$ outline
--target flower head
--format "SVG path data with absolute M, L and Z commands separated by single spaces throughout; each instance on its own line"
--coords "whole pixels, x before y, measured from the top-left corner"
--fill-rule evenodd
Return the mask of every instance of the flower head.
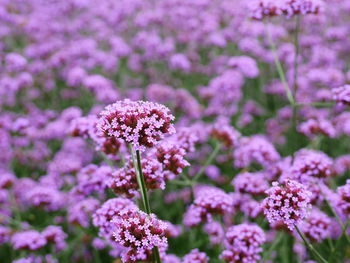
M 228 229 L 226 233 L 225 240 L 225 247 L 226 249 L 222 252 L 221 257 L 225 262 L 232 263 L 238 263 L 245 262 L 254 263 L 259 261 L 261 257 L 259 255 L 262 250 L 261 246 L 266 240 L 265 234 L 262 229 L 258 226 L 254 224 L 248 224 L 244 223 L 239 225 L 233 226 Z
M 34 251 L 39 249 L 43 247 L 47 244 L 46 238 L 39 232 L 34 230 L 25 230 L 27 231 L 18 232 L 13 235 L 11 241 L 12 245 L 15 250 L 17 250 L 21 249 Z
M 262 204 L 267 219 L 271 224 L 280 223 L 286 226 L 291 230 L 295 229 L 294 228 L 294 224 L 300 223 L 307 215 L 311 207 L 310 203 L 311 193 L 301 184 L 295 181 L 290 180 L 286 180 L 285 185 L 279 185 L 278 182 L 274 182 L 271 188 L 266 191 L 267 196 L 264 200 Z
M 332 91 L 333 95 L 333 99 L 338 103 L 342 105 L 350 105 L 350 85 L 345 85 L 337 88 L 333 88 Z
M 321 242 L 325 239 L 330 236 L 331 230 L 331 224 L 332 222 L 330 217 L 329 217 L 324 213 L 318 210 L 314 209 L 310 214 L 308 218 L 305 220 L 301 226 L 301 231 L 305 234 L 307 238 L 314 242 Z
M 132 209 L 137 209 L 137 207 L 131 200 L 124 198 L 118 197 L 120 198 L 114 198 L 107 201 L 93 214 L 93 225 L 99 228 L 99 235 L 103 237 L 110 238 L 112 237 L 112 221 L 114 217 L 118 215 L 118 213 L 125 209 L 129 210 Z
M 184 256 L 182 263 L 208 263 L 209 261 L 209 259 L 207 255 L 203 252 L 201 252 L 197 249 L 193 249 L 190 253 Z
M 152 147 L 167 134 L 171 134 L 175 132 L 172 122 L 174 120 L 174 116 L 170 112 L 168 108 L 158 103 L 139 101 L 131 101 L 125 98 L 125 100 L 116 102 L 116 103 L 109 105 L 100 113 L 100 118 L 98 122 L 97 127 L 103 132 L 106 137 L 114 137 L 125 140 L 128 143 L 132 144 L 137 150 L 143 150 L 147 147 Z
M 152 252 L 153 247 L 160 247 L 162 248 L 167 247 L 167 240 L 165 236 L 165 232 L 167 227 L 167 224 L 157 219 L 154 214 L 149 215 L 139 210 L 130 209 L 126 209 L 119 212 L 116 217 L 112 220 L 113 237 L 116 242 L 126 248 L 122 255 L 123 262 L 136 262 L 150 259 Z
M 139 187 L 138 186 L 137 179 L 134 166 L 132 160 L 128 160 L 125 167 L 121 168 L 117 170 L 112 173 L 111 178 L 109 182 L 109 186 L 115 193 L 123 195 L 130 198 L 135 196 L 138 192 Z M 162 168 L 162 164 L 156 160 L 152 158 L 143 158 L 141 161 L 143 176 L 144 176 L 146 185 L 149 190 L 158 189 L 165 189 L 165 174 Z

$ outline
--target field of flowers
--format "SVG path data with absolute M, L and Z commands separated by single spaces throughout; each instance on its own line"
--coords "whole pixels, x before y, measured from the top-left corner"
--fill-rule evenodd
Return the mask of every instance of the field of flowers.
M 350 0 L 0 0 L 0 263 L 137 263 L 350 263 Z

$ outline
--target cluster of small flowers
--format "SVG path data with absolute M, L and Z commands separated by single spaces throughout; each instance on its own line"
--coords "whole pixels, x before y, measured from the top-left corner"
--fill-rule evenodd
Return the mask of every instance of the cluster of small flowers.
M 266 17 L 271 17 L 275 16 L 284 15 L 290 17 L 297 15 L 318 14 L 323 11 L 324 6 L 324 2 L 321 0 L 255 0 L 251 3 L 249 3 L 252 18 L 260 20 Z
M 201 252 L 197 249 L 193 249 L 192 251 L 183 258 L 182 263 L 207 263 L 209 262 L 209 258 L 208 257 L 205 253 Z
M 126 197 L 131 198 L 138 194 L 138 189 L 139 189 L 133 161 L 129 158 L 123 168 L 118 169 L 112 173 L 111 178 L 108 182 L 108 186 L 117 194 L 125 195 Z M 143 175 L 145 179 L 146 185 L 149 190 L 160 189 L 165 189 L 165 175 L 163 171 L 161 163 L 156 160 L 152 158 L 144 158 L 141 163 Z
M 327 238 L 330 237 L 331 231 L 331 224 L 332 222 L 330 218 L 324 213 L 318 210 L 313 209 L 310 214 L 306 220 L 301 224 L 301 230 L 303 231 L 307 238 L 314 242 L 321 242 Z
M 272 187 L 266 191 L 267 196 L 264 200 L 262 204 L 267 220 L 272 224 L 282 224 L 289 228 L 287 229 L 293 230 L 295 225 L 300 223 L 308 214 L 311 207 L 310 203 L 311 193 L 301 184 L 295 181 L 287 180 L 283 186 L 280 186 L 278 182 L 273 182 Z
M 122 139 L 126 141 L 126 143 L 131 143 L 137 150 L 145 150 L 146 147 L 153 147 L 160 139 L 164 137 L 164 134 L 171 134 L 175 132 L 175 130 L 171 122 L 175 119 L 170 113 L 169 109 L 162 105 L 156 103 L 139 101 L 135 102 L 126 99 L 126 100 L 117 102 L 108 106 L 100 113 L 100 117 L 97 126 L 107 137 L 114 137 Z
M 333 99 L 338 103 L 342 105 L 350 105 L 350 85 L 346 85 L 337 88 L 333 88 L 332 90 L 333 94 Z
M 159 144 L 156 148 L 156 152 L 154 153 L 157 159 L 163 166 L 163 170 L 169 172 L 166 176 L 169 179 L 171 179 L 178 175 L 182 172 L 184 168 L 190 165 L 184 158 L 187 153 L 186 149 L 182 147 L 180 143 L 174 140 L 170 139 Z
M 268 181 L 267 181 L 264 173 L 253 173 L 245 172 L 243 173 L 237 174 L 233 180 L 232 183 L 235 189 L 235 191 L 242 193 L 247 193 L 253 195 L 261 195 L 265 193 L 265 192 L 269 187 Z
M 15 250 L 26 250 L 35 251 L 40 249 L 50 243 L 54 244 L 57 251 L 63 250 L 66 246 L 65 240 L 68 235 L 63 231 L 61 227 L 57 226 L 49 226 L 44 229 L 41 233 L 35 230 L 27 230 L 20 232 L 15 233 L 11 238 L 11 242 Z
M 344 218 L 350 218 L 350 181 L 348 178 L 345 185 L 338 187 L 337 192 L 336 201 L 335 206 Z
M 240 133 L 231 126 L 220 120 L 215 123 L 211 129 L 210 134 L 211 136 L 222 143 L 225 147 L 230 148 L 231 148 L 237 145 L 239 137 L 240 137 Z
M 212 220 L 212 215 L 220 215 L 229 214 L 233 212 L 233 201 L 232 196 L 229 195 L 222 190 L 214 187 L 205 187 L 198 190 L 196 194 L 196 197 L 192 205 L 188 209 L 184 215 L 183 223 L 188 226 L 192 227 L 198 225 L 203 222 L 209 221 L 210 223 Z
M 260 254 L 262 251 L 262 245 L 266 240 L 265 234 L 263 230 L 258 226 L 253 224 L 248 224 L 244 223 L 242 224 L 236 225 L 229 228 L 226 233 L 224 245 L 225 245 L 225 250 L 222 252 L 221 257 L 225 262 L 232 263 L 246 262 L 253 263 L 259 262 L 260 258 L 261 260 Z
M 319 151 L 312 150 L 302 149 L 295 154 L 294 161 L 287 175 L 289 178 L 289 176 L 294 180 L 304 183 L 314 179 L 319 180 L 327 179 L 334 174 L 334 167 L 333 169 L 334 164 L 333 160 L 324 153 Z
M 239 140 L 239 145 L 235 149 L 233 154 L 235 167 L 240 168 L 244 168 L 255 162 L 263 166 L 267 166 L 274 162 L 278 161 L 280 158 L 279 154 L 271 143 L 267 139 L 259 135 L 251 137 L 244 137 Z
M 119 197 L 118 198 L 114 198 L 110 199 L 103 204 L 93 215 L 93 224 L 97 227 L 99 228 L 99 235 L 108 239 L 110 239 L 113 233 L 112 228 L 113 227 L 112 220 L 113 220 L 115 216 L 117 216 L 120 211 L 127 210 L 137 209 L 137 207 L 131 200 Z
M 140 210 L 130 209 L 124 209 L 117 214 L 111 221 L 112 225 L 113 237 L 117 243 L 127 248 L 122 254 L 122 260 L 125 262 L 135 262 L 149 260 L 152 256 L 152 250 L 154 247 L 167 248 L 167 240 L 165 236 L 165 231 L 167 227 L 167 224 L 157 219 L 155 215 L 148 215 Z
M 336 137 L 336 131 L 333 124 L 329 121 L 325 119 L 310 119 L 305 122 L 301 123 L 298 127 L 298 131 L 311 139 L 313 139 L 320 135 L 323 135 L 332 138 Z

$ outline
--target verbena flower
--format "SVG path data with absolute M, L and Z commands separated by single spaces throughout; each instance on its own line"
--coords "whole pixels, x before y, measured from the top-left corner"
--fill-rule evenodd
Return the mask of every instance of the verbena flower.
M 264 211 L 266 217 L 270 224 L 280 223 L 293 230 L 295 224 L 299 224 L 308 214 L 311 208 L 310 201 L 311 196 L 311 192 L 306 189 L 303 185 L 295 181 L 287 180 L 284 185 L 281 185 L 277 182 L 273 182 L 271 188 L 266 191 L 267 196 L 264 200 L 262 204 Z
M 310 241 L 320 243 L 328 237 L 330 236 L 331 230 L 331 218 L 326 214 L 314 208 L 308 217 L 301 225 L 301 230 Z
M 191 252 L 184 256 L 182 263 L 208 263 L 209 261 L 209 257 L 203 252 L 201 252 L 197 249 L 193 249 Z
M 261 228 L 254 224 L 250 224 L 245 223 L 230 227 L 226 232 L 224 246 L 225 244 L 225 249 L 220 256 L 220 258 L 229 263 L 242 263 L 240 262 L 254 263 L 258 262 L 261 258 L 260 254 L 263 250 L 261 246 L 266 240 L 265 234 Z
M 165 232 L 167 225 L 163 222 L 157 219 L 154 214 L 149 215 L 139 210 L 131 209 L 126 209 L 118 212 L 117 216 L 112 219 L 112 229 L 114 240 L 119 244 L 125 247 L 127 249 L 122 254 L 122 258 L 123 262 L 135 262 L 149 260 L 152 254 L 152 250 L 154 247 L 158 247 L 162 248 L 167 247 L 167 240 L 165 236 Z
M 62 227 L 53 225 L 46 227 L 41 233 L 46 240 L 46 241 L 49 245 L 51 243 L 55 246 L 56 250 L 56 251 L 60 251 L 66 248 L 67 244 L 66 245 L 65 239 L 67 238 L 67 234 L 63 231 Z
M 33 230 L 25 230 L 27 231 L 18 232 L 13 235 L 11 239 L 11 243 L 14 249 L 17 250 L 28 250 L 33 251 L 38 250 L 43 247 L 47 244 L 47 240 L 46 239 L 40 232 Z
M 334 174 L 333 160 L 324 153 L 320 151 L 302 149 L 295 154 L 295 158 L 290 170 L 289 175 L 290 173 L 292 179 L 303 183 L 311 179 L 326 179 Z
M 135 170 L 133 163 L 133 161 L 129 159 L 126 164 L 123 168 L 118 169 L 111 174 L 111 178 L 108 183 L 109 186 L 115 193 L 123 195 L 130 198 L 138 194 L 139 187 L 137 181 Z M 145 179 L 146 186 L 149 190 L 160 189 L 165 189 L 165 174 L 162 168 L 162 164 L 156 160 L 152 158 L 142 158 L 141 163 L 143 175 Z
M 239 140 L 239 145 L 235 149 L 233 154 L 235 167 L 240 168 L 247 167 L 253 163 L 257 163 L 263 166 L 267 166 L 279 160 L 280 156 L 273 145 L 263 136 L 259 135 L 257 135 L 250 137 L 244 137 Z
M 165 171 L 167 171 L 176 176 L 180 174 L 184 168 L 190 165 L 189 162 L 184 159 L 184 158 L 187 153 L 187 151 L 183 148 L 181 146 L 177 141 L 173 140 L 166 140 L 157 146 L 154 154 L 158 161 L 162 164 L 164 172 Z M 167 175 L 168 178 L 172 178 L 175 176 Z
M 256 173 L 242 172 L 244 173 L 237 174 L 234 178 L 232 182 L 233 186 L 234 186 L 235 190 L 241 193 L 248 193 L 254 195 L 259 195 L 264 194 L 264 193 L 269 187 L 268 180 L 267 182 L 265 173 L 261 173 L 257 172 Z
M 144 150 L 155 145 L 167 134 L 171 134 L 175 132 L 175 130 L 171 122 L 174 120 L 174 116 L 170 113 L 169 109 L 162 105 L 156 103 L 139 101 L 134 102 L 126 99 L 126 100 L 117 102 L 108 106 L 100 113 L 100 117 L 97 126 L 107 137 L 114 137 L 125 140 L 128 143 L 132 144 L 137 150 Z
M 97 210 L 100 204 L 100 203 L 97 199 L 91 198 L 87 198 L 80 201 L 76 202 L 75 202 L 70 206 L 67 208 L 68 216 L 68 220 L 71 224 L 78 225 L 84 227 L 88 227 L 91 219 L 92 214 Z
M 137 209 L 137 206 L 130 200 L 125 198 L 117 197 L 119 198 L 114 198 L 107 201 L 98 209 L 96 211 L 93 215 L 92 217 L 94 226 L 98 227 L 99 229 L 99 235 L 103 237 L 110 238 L 112 238 L 112 233 L 113 235 L 112 228 L 113 226 L 112 221 L 114 217 L 118 215 L 118 213 L 124 210 Z
M 345 85 L 337 88 L 333 88 L 332 91 L 333 95 L 333 99 L 338 103 L 342 105 L 350 105 L 350 85 Z
M 337 192 L 335 206 L 336 204 L 336 210 L 340 212 L 342 216 L 346 218 L 350 218 L 350 180 L 349 178 L 346 182 L 346 184 L 337 188 Z
M 184 224 L 188 226 L 194 226 L 198 225 L 203 222 L 211 221 L 213 215 L 223 215 L 227 213 L 231 213 L 233 210 L 233 200 L 231 196 L 220 189 L 213 187 L 208 187 L 199 190 L 193 203 L 187 210 L 184 216 Z

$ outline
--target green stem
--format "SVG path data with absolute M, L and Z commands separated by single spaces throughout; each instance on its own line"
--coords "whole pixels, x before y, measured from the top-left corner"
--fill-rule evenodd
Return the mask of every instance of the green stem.
M 325 201 L 327 205 L 328 206 L 335 217 L 342 230 L 343 231 L 344 231 L 347 242 L 350 244 L 350 240 L 348 235 L 346 233 L 346 227 L 347 229 L 346 225 L 343 224 L 342 221 L 335 210 L 334 210 L 332 206 L 329 202 L 327 198 L 325 196 Z M 322 193 L 323 195 L 323 192 Z
M 275 63 L 279 76 L 285 90 L 287 97 L 288 100 L 292 107 L 294 107 L 295 103 L 293 96 L 293 95 L 289 86 L 286 79 L 283 68 L 279 59 L 276 49 L 276 47 L 273 41 L 270 30 L 270 26 L 268 23 L 267 27 L 267 31 L 268 39 L 272 53 L 273 53 Z
M 334 247 L 332 247 L 332 250 L 328 258 L 328 262 L 333 262 L 333 259 L 335 255 L 335 253 L 338 249 L 341 243 L 342 238 L 344 235 L 347 236 L 346 234 L 346 230 L 349 226 L 350 225 L 350 221 L 348 221 L 345 226 L 342 230 L 342 232 L 336 243 Z
M 323 107 L 330 107 L 335 105 L 335 103 L 333 102 L 313 102 L 309 103 L 298 103 L 294 106 L 299 107 L 308 106 Z
M 134 166 L 137 180 L 140 191 L 144 209 L 145 212 L 149 215 L 151 214 L 151 210 L 150 203 L 148 197 L 146 184 L 144 176 L 142 170 L 142 166 L 140 152 L 139 150 L 136 150 L 136 159 L 135 157 L 134 150 L 131 144 L 129 144 L 130 151 L 131 153 Z M 161 263 L 158 247 L 154 247 L 153 250 L 153 254 L 154 262 L 157 263 Z
M 263 253 L 262 263 L 263 262 L 264 262 L 271 257 L 270 256 L 271 253 L 277 246 L 281 241 L 283 237 L 283 233 L 280 232 L 278 235 L 278 237 L 276 239 L 271 245 L 268 250 Z
M 192 181 L 195 182 L 197 182 L 201 175 L 205 172 L 206 168 L 210 165 L 219 152 L 221 148 L 221 144 L 218 142 L 217 142 L 214 149 L 208 158 L 205 163 L 201 168 L 199 172 L 194 176 Z
M 312 245 L 313 244 L 309 243 L 304 235 L 300 230 L 297 225 L 294 225 L 300 237 L 301 237 L 309 251 L 310 251 L 319 258 L 320 261 L 324 263 L 326 263 L 329 261 L 326 261 Z
M 299 36 L 301 20 L 301 16 L 299 15 L 296 16 L 295 35 L 294 41 L 295 49 L 294 68 L 294 72 L 293 91 L 293 95 L 295 101 L 296 99 L 297 86 L 298 68 L 298 64 L 300 49 L 299 40 Z
M 297 92 L 297 88 L 298 66 L 300 49 L 299 40 L 300 24 L 301 16 L 297 14 L 296 18 L 295 33 L 294 43 L 295 49 L 294 68 L 294 72 L 293 89 L 293 93 L 294 103 L 293 107 L 292 124 L 293 130 L 296 130 L 297 125 L 297 121 L 298 109 L 295 104 L 297 104 L 297 98 L 296 96 Z

